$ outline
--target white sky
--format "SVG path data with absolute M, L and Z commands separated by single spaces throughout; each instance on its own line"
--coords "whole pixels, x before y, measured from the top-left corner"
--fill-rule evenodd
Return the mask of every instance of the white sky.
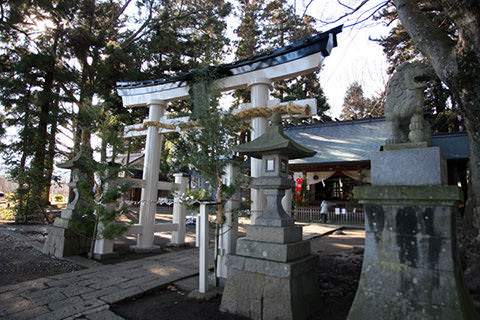
M 383 24 L 370 20 L 351 27 L 345 27 L 342 33 L 338 34 L 338 47 L 334 48 L 330 56 L 325 59 L 324 67 L 320 72 L 320 82 L 331 106 L 331 116 L 336 117 L 340 114 L 346 89 L 352 82 L 357 81 L 363 86 L 365 96 L 371 96 L 383 91 L 388 78 L 386 72 L 388 65 L 381 46 L 368 38 L 377 38 L 388 35 L 389 28 Z M 339 5 L 337 0 L 314 0 L 307 12 L 315 18 L 330 21 L 342 16 L 346 9 Z M 341 21 L 346 26 L 363 19 L 371 13 L 373 8 L 384 1 L 370 0 L 359 12 L 365 14 L 350 16 Z M 356 6 L 361 2 L 345 0 L 341 2 L 347 4 L 352 7 Z
M 320 72 L 320 82 L 326 96 L 331 107 L 331 115 L 337 118 L 341 111 L 345 93 L 349 85 L 355 81 L 361 84 L 364 90 L 365 96 L 371 96 L 383 91 L 388 78 L 386 72 L 388 66 L 381 47 L 374 42 L 369 40 L 369 36 L 378 32 L 372 28 L 366 28 L 361 30 L 349 28 L 338 35 L 338 47 L 334 48 L 330 56 L 325 59 L 324 66 Z

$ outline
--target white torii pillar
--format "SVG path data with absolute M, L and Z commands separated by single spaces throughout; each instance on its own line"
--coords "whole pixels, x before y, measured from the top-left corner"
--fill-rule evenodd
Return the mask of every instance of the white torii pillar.
M 174 224 L 178 224 L 178 228 L 177 231 L 173 231 L 172 234 L 171 243 L 176 246 L 184 245 L 185 241 L 186 229 L 186 224 L 185 220 L 186 216 L 186 211 L 185 204 L 181 202 L 180 197 L 176 196 L 174 199 L 174 202 L 172 222 Z M 187 187 L 188 181 L 188 177 L 182 173 L 174 173 L 175 180 L 175 184 L 179 185 L 177 192 L 181 195 L 185 194 Z
M 235 211 L 239 206 L 240 195 L 238 191 L 224 204 L 224 209 L 225 223 L 220 226 L 220 233 L 218 246 L 217 271 L 217 276 L 221 278 L 226 279 L 228 275 L 227 260 L 227 256 L 236 252 L 236 243 L 238 235 L 238 217 Z M 224 181 L 225 185 L 229 186 L 235 183 L 234 179 L 236 178 L 239 168 L 234 166 L 233 164 L 229 164 L 225 170 Z
M 272 80 L 265 78 L 254 78 L 248 85 L 251 91 L 251 108 L 262 107 L 266 107 L 269 96 L 269 92 L 272 88 Z M 266 203 L 266 199 L 261 189 L 251 188 L 251 223 L 255 225 L 255 219 L 263 212 Z M 264 133 L 267 125 L 267 119 L 263 117 L 252 118 L 251 140 L 256 139 Z M 251 177 L 259 177 L 261 174 L 261 159 L 251 158 Z
M 158 197 L 158 190 L 157 186 L 159 178 L 159 170 L 161 149 L 162 137 L 158 130 L 155 126 L 148 126 L 147 133 L 143 173 L 143 178 L 145 185 L 142 189 L 140 209 L 140 215 L 139 222 L 142 226 L 142 233 L 138 235 L 135 249 L 140 250 L 147 250 L 154 249 L 154 227 L 156 208 Z M 162 100 L 153 100 L 148 104 L 149 110 L 149 114 L 148 121 L 159 121 L 164 113 L 166 102 Z

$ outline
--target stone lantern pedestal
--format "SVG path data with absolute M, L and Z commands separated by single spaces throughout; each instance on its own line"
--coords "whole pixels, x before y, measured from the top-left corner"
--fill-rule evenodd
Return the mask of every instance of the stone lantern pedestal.
M 302 240 L 302 228 L 295 225 L 293 220 L 282 208 L 281 202 L 286 190 L 292 187 L 293 181 L 288 178 L 288 158 L 312 156 L 313 152 L 298 145 L 283 134 L 279 116 L 273 115 L 272 124 L 262 136 L 251 142 L 237 147 L 238 152 L 262 159 L 262 176 L 254 180 L 253 186 L 263 190 L 267 198 L 267 205 L 263 213 L 255 220 L 255 224 L 248 226 L 246 230 L 246 237 L 238 239 L 235 255 L 228 255 L 228 276 L 222 299 L 221 310 L 245 316 L 251 319 L 305 319 L 314 313 L 318 297 L 318 287 L 314 270 L 318 258 L 310 254 L 310 242 Z

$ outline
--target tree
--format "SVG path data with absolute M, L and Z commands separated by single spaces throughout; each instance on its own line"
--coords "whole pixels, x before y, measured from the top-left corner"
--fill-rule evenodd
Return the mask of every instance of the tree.
M 318 32 L 314 27 L 314 19 L 307 15 L 301 17 L 297 15 L 293 7 L 287 1 L 283 0 L 257 1 L 259 0 L 243 0 L 240 7 L 241 13 L 240 17 L 241 23 L 236 32 L 240 39 L 238 43 L 238 49 L 236 53 L 237 59 L 247 58 L 251 56 L 278 48 L 294 42 L 299 41 L 312 36 Z M 318 75 L 315 73 L 297 77 L 292 79 L 279 81 L 274 84 L 273 96 L 284 101 L 290 101 L 298 99 L 313 98 L 317 98 L 317 114 L 326 121 L 330 118 L 324 114 L 330 107 L 328 103 L 318 80 Z M 236 96 L 243 102 L 248 102 L 250 98 L 247 91 L 236 91 Z
M 480 27 L 480 2 L 473 0 L 450 1 L 452 0 L 432 1 L 394 0 L 399 19 L 418 49 L 428 58 L 438 77 L 448 86 L 464 117 L 467 131 L 469 136 L 472 197 L 470 203 L 474 227 L 478 230 L 480 226 L 480 128 L 478 124 L 480 120 Z M 445 16 L 455 28 L 455 34 L 438 27 L 438 21 L 421 10 L 428 5 L 437 14 L 433 17 Z
M 285 46 L 288 44 L 308 38 L 319 32 L 314 27 L 315 20 L 311 16 L 307 15 L 301 16 L 297 15 L 294 7 L 284 0 L 271 0 L 266 5 L 262 15 L 263 21 L 263 36 L 265 48 L 269 50 Z M 283 101 L 290 101 L 298 99 L 313 98 L 317 99 L 317 115 L 324 120 L 332 120 L 324 114 L 330 109 L 329 105 L 318 80 L 318 73 L 313 73 L 290 79 L 275 82 L 272 94 L 275 97 Z
M 371 117 L 379 117 L 383 116 L 384 104 L 384 100 L 383 95 L 376 97 L 372 98 L 368 98 L 364 97 L 363 90 L 362 86 L 356 81 L 350 85 L 345 94 L 342 112 L 340 118 L 345 120 L 358 119 L 363 119 Z
M 374 12 L 368 15 L 365 19 L 369 19 L 383 7 L 390 2 L 394 4 L 399 20 L 418 50 L 428 59 L 438 77 L 445 85 L 450 90 L 453 102 L 457 104 L 465 123 L 469 138 L 470 163 L 471 175 L 470 179 L 471 187 L 471 195 L 466 203 L 464 220 L 467 224 L 471 221 L 472 230 L 471 239 L 477 237 L 476 245 L 471 246 L 473 251 L 479 251 L 478 239 L 477 235 L 480 228 L 480 126 L 477 125 L 480 121 L 480 23 L 480 3 L 475 0 L 462 0 L 458 1 L 448 0 L 393 0 L 383 2 L 376 6 Z M 362 1 L 360 5 L 350 9 L 344 16 L 361 11 L 368 1 Z
M 1 77 L 2 89 L 0 95 L 0 99 L 5 110 L 7 123 L 11 126 L 17 126 L 22 140 L 14 141 L 5 147 L 6 159 L 11 168 L 11 175 L 19 182 L 17 214 L 25 222 L 29 215 L 37 217 L 48 203 L 49 193 L 52 177 L 53 161 L 55 154 L 55 136 L 59 119 L 59 98 L 57 81 L 61 74 L 58 64 L 64 50 L 61 40 L 63 33 L 59 23 L 61 19 L 52 15 L 51 6 L 48 2 L 34 1 L 19 1 L 2 3 L 1 38 L 2 55 L 1 60 Z M 52 27 L 43 33 L 39 32 L 40 24 L 47 20 L 51 21 Z M 18 18 L 23 15 L 22 19 Z
M 432 130 L 435 132 L 447 132 L 458 131 L 462 126 L 459 120 L 461 114 L 458 104 L 454 99 L 449 89 L 439 78 L 430 80 L 426 91 L 425 112 L 433 115 L 432 120 Z M 384 48 L 383 50 L 390 65 L 387 71 L 390 75 L 394 72 L 395 68 L 404 62 L 415 59 L 419 59 L 429 65 L 428 59 L 420 52 L 402 24 L 397 23 L 391 29 L 389 35 L 375 40 Z M 428 7 L 421 9 L 433 19 L 440 21 L 437 28 L 440 28 L 449 34 L 455 34 L 455 27 L 448 18 L 443 15 L 437 18 L 438 13 Z M 373 19 L 383 21 L 388 24 L 392 24 L 396 22 L 398 18 L 397 11 L 393 4 L 387 4 L 384 10 L 383 10 Z
M 90 144 L 91 135 L 110 122 L 127 123 L 137 122 L 145 117 L 145 110 L 129 112 L 124 108 L 115 90 L 116 82 L 168 77 L 173 74 L 195 68 L 202 61 L 214 62 L 222 55 L 224 46 L 228 41 L 223 32 L 226 26 L 224 19 L 230 11 L 231 6 L 222 0 L 208 1 L 180 1 L 126 0 L 115 2 L 103 0 L 73 1 L 69 0 L 43 1 L 37 0 L 21 1 L 1 2 L 0 28 L 1 34 L 0 75 L 2 104 L 6 110 L 6 118 L 1 122 L 17 128 L 20 138 L 4 148 L 13 176 L 20 183 L 19 196 L 26 189 L 31 196 L 27 200 L 41 212 L 45 206 L 52 174 L 54 158 L 58 155 L 56 134 L 60 126 L 70 124 L 74 135 L 74 150 L 68 150 L 64 157 L 71 158 L 83 147 L 91 157 L 92 152 Z M 100 151 L 102 160 L 107 160 L 107 153 L 116 153 L 115 144 L 108 143 L 109 135 L 103 132 Z M 138 14 L 131 18 L 136 23 L 127 25 L 126 7 L 135 3 L 138 7 Z M 123 129 L 121 125 L 109 126 L 115 136 Z M 30 212 L 34 209 L 28 205 L 20 211 Z M 178 109 L 189 107 L 184 104 L 177 104 Z M 74 111 L 67 111 L 66 106 Z
M 220 109 L 218 101 L 220 93 L 211 83 L 218 77 L 209 67 L 196 70 L 191 87 L 191 98 L 194 108 L 198 127 L 183 133 L 183 140 L 176 148 L 177 157 L 186 165 L 200 173 L 209 183 L 210 187 L 215 191 L 215 195 L 211 195 L 217 203 L 217 209 L 215 239 L 215 245 L 217 249 L 220 225 L 224 224 L 223 207 L 222 201 L 231 197 L 236 186 L 227 186 L 223 184 L 222 177 L 228 164 L 233 164 L 233 148 L 238 145 L 240 131 L 246 129 L 243 122 L 234 117 L 230 110 L 224 110 Z M 214 270 L 217 265 L 215 256 Z

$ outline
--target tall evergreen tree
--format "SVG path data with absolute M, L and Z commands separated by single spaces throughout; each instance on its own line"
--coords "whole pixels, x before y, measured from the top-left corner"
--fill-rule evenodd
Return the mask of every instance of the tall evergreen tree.
M 115 131 L 118 137 L 122 130 L 120 123 L 137 122 L 145 117 L 145 110 L 126 112 L 115 90 L 115 82 L 165 77 L 194 68 L 204 61 L 214 63 L 219 59 L 228 40 L 224 35 L 226 17 L 230 11 L 230 5 L 222 0 L 210 1 L 164 1 L 142 0 L 134 2 L 127 0 L 116 2 L 104 0 L 73 1 L 69 0 L 43 1 L 7 1 L 0 4 L 3 13 L 0 17 L 1 44 L 0 67 L 2 104 L 6 110 L 5 123 L 17 126 L 20 137 L 6 148 L 13 174 L 24 190 L 47 199 L 54 158 L 56 154 L 55 135 L 59 126 L 67 116 L 73 125 L 75 148 L 71 155 L 82 149 L 92 157 L 90 142 L 92 133 L 103 131 L 101 135 L 103 141 L 101 149 L 102 159 L 106 159 L 107 151 L 121 152 L 113 147 L 111 131 Z M 138 14 L 133 19 L 135 23 L 127 25 L 126 8 L 134 3 L 138 5 Z M 75 111 L 65 115 L 63 104 L 73 104 Z M 33 201 L 41 209 L 47 201 Z M 31 184 L 26 184 L 28 174 Z M 184 104 L 180 108 L 189 108 Z
M 12 175 L 19 183 L 19 216 L 25 221 L 28 215 L 38 216 L 48 202 L 49 192 L 52 176 L 53 159 L 55 154 L 55 137 L 58 119 L 58 93 L 59 89 L 56 83 L 59 73 L 57 64 L 62 53 L 61 39 L 62 35 L 60 19 L 50 13 L 53 4 L 33 1 L 27 2 L 8 2 L 3 8 L 8 14 L 3 16 L 2 24 L 1 43 L 3 55 L 1 61 L 1 80 L 3 89 L 0 96 L 9 124 L 18 127 L 21 140 L 12 142 L 7 149 L 8 154 L 7 161 L 12 167 Z M 42 24 L 51 23 L 52 27 L 41 33 Z M 16 18 L 20 13 L 24 15 L 22 20 Z
M 306 15 L 302 18 L 296 14 L 294 7 L 285 0 L 272 0 L 267 3 L 262 15 L 263 21 L 263 35 L 266 49 L 271 50 L 310 37 L 319 32 L 314 28 L 315 20 L 310 16 Z M 312 73 L 307 75 L 301 76 L 291 79 L 279 81 L 275 83 L 272 95 L 284 101 L 290 101 L 298 99 L 312 98 L 316 98 L 317 102 L 317 115 L 324 120 L 331 120 L 325 113 L 330 108 L 319 82 L 318 77 L 318 73 Z
M 241 2 L 241 23 L 236 32 L 240 39 L 238 43 L 237 58 L 246 58 L 253 55 L 285 46 L 289 44 L 312 36 L 318 32 L 314 27 L 315 22 L 313 18 L 307 15 L 302 18 L 297 14 L 292 6 L 285 0 L 276 0 L 264 1 L 246 0 Z M 285 101 L 290 101 L 298 99 L 313 98 L 317 98 L 318 115 L 325 120 L 331 119 L 324 113 L 330 108 L 319 82 L 317 73 L 313 73 L 304 76 L 300 76 L 295 78 L 276 82 L 274 86 L 273 96 Z M 240 96 L 241 100 L 248 102 L 249 98 L 248 93 L 243 92 Z
M 362 85 L 355 81 L 348 88 L 345 95 L 343 104 L 343 108 L 341 113 L 340 118 L 346 120 L 361 119 L 365 119 L 371 117 L 379 117 L 383 116 L 384 106 L 385 102 L 382 95 L 378 97 L 369 98 L 365 98 Z

